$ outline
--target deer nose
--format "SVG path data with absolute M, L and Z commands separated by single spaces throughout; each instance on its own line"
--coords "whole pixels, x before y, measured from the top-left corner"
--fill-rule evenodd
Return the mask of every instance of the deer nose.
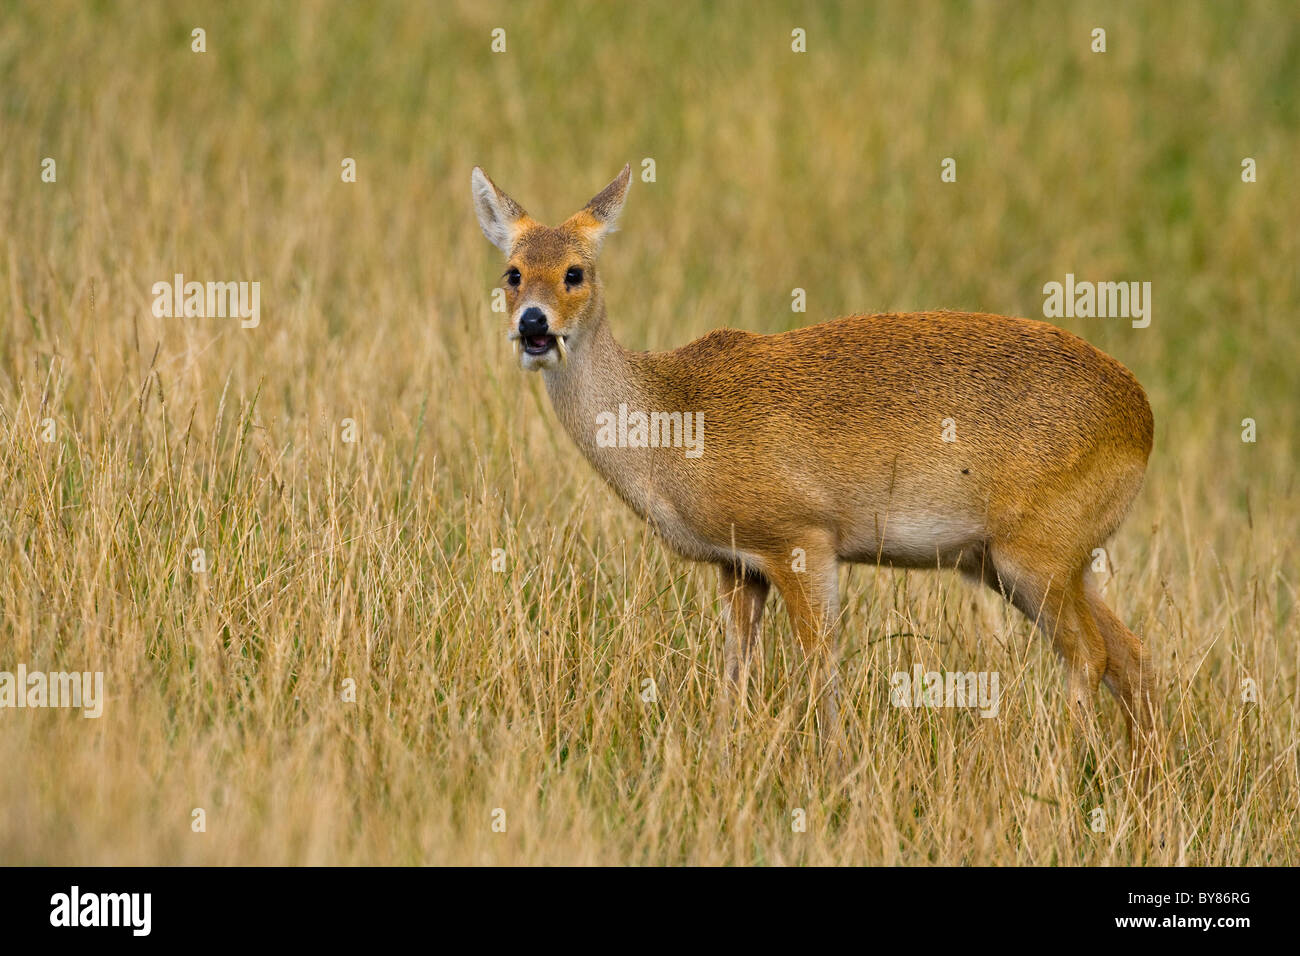
M 548 329 L 548 321 L 544 312 L 539 307 L 529 307 L 521 315 L 518 326 L 521 336 L 530 337 L 545 335 Z

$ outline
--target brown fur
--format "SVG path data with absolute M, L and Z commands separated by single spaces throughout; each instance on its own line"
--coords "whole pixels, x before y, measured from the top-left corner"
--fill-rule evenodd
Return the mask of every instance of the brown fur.
M 475 183 L 484 230 L 507 228 L 509 265 L 521 271 L 521 286 L 506 289 L 512 323 L 525 302 L 546 309 L 552 330 L 566 339 L 568 360 L 537 362 L 561 423 L 612 488 L 680 554 L 719 565 L 727 624 L 727 677 L 741 685 L 770 584 L 782 592 L 800 643 L 833 682 L 829 634 L 837 616 L 836 567 L 842 561 L 955 569 L 1000 591 L 1050 638 L 1066 662 L 1071 705 L 1086 714 L 1103 678 L 1124 704 L 1135 743 L 1153 721 L 1151 664 L 1145 648 L 1084 582 L 1091 552 L 1110 537 L 1139 489 L 1152 446 L 1153 420 L 1144 391 L 1129 370 L 1077 336 L 1043 322 L 983 314 L 944 312 L 851 316 L 771 336 L 722 328 L 671 352 L 642 354 L 621 348 L 610 332 L 595 260 L 602 236 L 612 227 L 631 180 L 628 168 L 582 211 L 556 229 L 537 224 L 497 189 Z M 704 455 L 690 460 L 677 448 L 608 448 L 597 445 L 595 415 L 616 410 L 621 402 L 633 409 L 703 413 Z M 563 275 L 574 264 L 587 269 L 587 283 L 567 289 Z M 957 441 L 943 441 L 944 419 L 954 422 Z M 826 700 L 823 718 L 834 720 L 833 700 Z

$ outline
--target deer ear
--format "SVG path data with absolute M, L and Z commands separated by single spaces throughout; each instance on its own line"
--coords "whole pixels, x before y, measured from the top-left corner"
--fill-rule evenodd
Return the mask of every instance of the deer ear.
M 477 165 L 472 171 L 471 184 L 474 203 L 480 226 L 487 239 L 508 256 L 519 233 L 522 220 L 527 216 L 522 207 L 495 185 Z
M 618 176 L 595 196 L 588 203 L 574 218 L 596 245 L 607 235 L 616 229 L 617 220 L 625 202 L 631 181 L 630 164 L 626 164 Z

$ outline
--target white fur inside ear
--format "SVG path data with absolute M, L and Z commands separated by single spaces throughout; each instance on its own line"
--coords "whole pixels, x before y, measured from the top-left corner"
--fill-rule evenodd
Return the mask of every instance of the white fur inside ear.
M 606 237 L 618 230 L 617 218 L 611 221 L 598 222 L 598 225 L 588 231 L 588 238 L 598 247 L 602 244 Z
M 472 174 L 472 191 L 474 203 L 480 226 L 486 238 L 506 255 L 510 254 L 515 232 L 515 217 L 480 168 L 474 167 Z
M 597 227 L 590 231 L 591 239 L 598 245 L 610 234 L 618 230 L 618 220 L 626 201 L 631 184 L 630 166 L 625 166 L 618 176 L 588 203 L 586 210 L 598 223 Z

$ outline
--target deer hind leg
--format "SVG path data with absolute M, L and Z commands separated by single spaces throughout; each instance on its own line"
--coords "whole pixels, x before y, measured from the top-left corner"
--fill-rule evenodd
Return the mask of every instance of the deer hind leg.
M 829 736 L 838 732 L 838 699 L 839 687 L 833 639 L 833 632 L 839 613 L 837 568 L 839 563 L 833 550 L 804 545 L 805 558 L 800 570 L 796 570 L 787 553 L 773 559 L 768 569 L 769 576 L 780 591 L 785 602 L 796 637 L 810 669 L 810 702 L 816 701 L 817 718 L 821 733 Z
M 726 690 L 741 702 L 745 700 L 751 658 L 770 585 L 766 577 L 737 565 L 725 564 L 720 566 L 721 578 L 721 594 L 725 626 L 724 661 Z
M 1104 602 L 1095 588 L 1088 585 L 1086 592 L 1088 608 L 1100 631 L 1106 645 L 1107 663 L 1104 679 L 1107 686 L 1120 702 L 1125 713 L 1131 751 L 1135 759 L 1144 758 L 1151 745 L 1156 728 L 1156 705 L 1154 689 L 1154 672 L 1149 653 L 1141 641 Z
M 1040 549 L 1020 548 L 1006 542 L 993 544 L 988 548 L 994 571 L 987 579 L 1050 640 L 1065 664 L 1067 675 L 1067 700 L 1072 717 L 1086 728 L 1093 727 L 1096 694 L 1107 668 L 1107 647 L 1101 631 L 1089 608 L 1084 589 L 1082 567 L 1044 559 Z

